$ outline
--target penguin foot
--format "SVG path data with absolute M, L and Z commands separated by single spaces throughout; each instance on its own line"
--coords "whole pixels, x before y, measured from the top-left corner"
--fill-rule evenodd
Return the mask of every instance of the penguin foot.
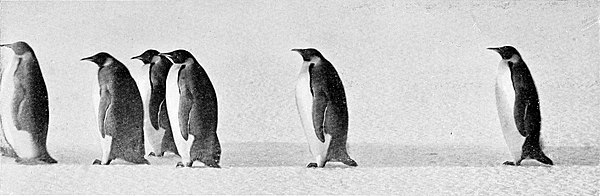
M 147 155 L 150 156 L 155 156 L 157 155 L 153 152 L 151 152 Z
M 193 163 L 193 161 L 190 161 L 192 162 L 186 163 L 186 167 L 192 167 Z
M 162 152 L 157 154 L 156 153 L 156 157 L 163 157 L 165 152 Z
M 92 164 L 93 165 L 101 165 L 101 161 L 97 159 L 95 159 Z
M 504 165 L 508 165 L 515 166 L 515 163 L 511 161 L 506 161 L 502 164 Z
M 317 168 L 318 167 L 317 163 L 310 163 L 305 167 L 310 168 Z
M 184 166 L 182 162 L 178 162 L 176 166 L 176 168 L 180 168 L 184 167 Z
M 351 159 L 347 159 L 347 160 L 342 161 L 342 163 L 348 166 L 354 167 L 358 166 L 358 165 L 355 161 Z

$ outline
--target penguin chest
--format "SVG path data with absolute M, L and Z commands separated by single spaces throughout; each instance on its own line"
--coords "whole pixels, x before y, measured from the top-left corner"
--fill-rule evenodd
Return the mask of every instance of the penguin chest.
M 138 86 L 144 107 L 145 115 L 144 113 L 145 118 L 144 118 L 146 121 L 146 116 L 148 116 L 148 111 L 151 94 L 152 86 L 151 88 L 151 83 L 149 79 L 149 65 L 144 65 L 142 69 L 142 73 L 139 78 L 138 76 L 136 83 L 138 84 Z
M 509 68 L 506 62 L 502 61 L 499 66 L 496 81 L 495 89 L 496 97 L 496 101 L 499 118 L 503 133 L 505 139 L 510 151 L 516 159 L 520 157 L 522 146 L 525 140 L 525 139 L 519 132 L 517 128 L 514 115 L 515 93 Z
M 99 110 L 100 104 L 100 98 L 101 100 L 100 93 L 100 83 L 98 79 L 97 78 L 92 86 L 92 89 L 91 94 L 93 105 L 94 111 L 95 113 L 94 114 L 97 124 L 97 128 L 98 128 L 97 132 L 99 135 L 101 142 L 104 141 L 100 132 L 100 127 L 105 125 L 99 120 L 100 118 L 100 108 Z
M 314 136 L 314 132 L 312 115 L 313 99 L 310 86 L 310 76 L 307 63 L 305 62 L 302 67 L 297 79 L 295 98 L 296 96 L 296 102 L 301 121 L 303 127 L 307 133 L 307 136 Z
M 14 124 L 12 112 L 11 107 L 14 103 L 15 84 L 14 83 L 14 74 L 17 65 L 14 65 L 15 62 L 7 65 L 7 67 L 3 67 L 2 76 L 2 81 L 0 81 L 0 100 L 2 100 L 0 103 L 0 111 L 2 123 L 2 128 L 6 135 L 7 139 L 10 143 L 14 145 L 14 139 L 12 136 L 16 129 Z
M 160 129 L 158 130 L 154 129 L 150 117 L 150 102 L 152 91 L 152 85 L 150 79 L 150 66 L 151 65 L 147 64 L 142 67 L 142 74 L 137 78 L 136 82 L 138 86 L 142 100 L 144 113 L 144 123 L 143 127 L 144 131 L 144 139 L 146 154 L 148 154 L 151 152 L 160 153 L 161 149 L 160 149 L 162 142 L 162 138 L 164 134 L 164 130 Z
M 166 93 L 165 100 L 169 117 L 171 118 L 171 126 L 175 131 L 175 129 L 179 130 L 179 108 L 180 94 L 178 82 L 179 72 L 179 66 L 172 66 L 170 69 L 166 79 Z M 180 136 L 180 133 L 175 134 Z

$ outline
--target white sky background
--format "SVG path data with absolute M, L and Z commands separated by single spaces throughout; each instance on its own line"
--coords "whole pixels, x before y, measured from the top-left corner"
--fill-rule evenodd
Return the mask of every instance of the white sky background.
M 35 51 L 49 89 L 51 113 L 49 145 L 51 153 L 66 146 L 81 147 L 92 144 L 91 149 L 99 150 L 90 86 L 96 84 L 96 65 L 78 60 L 105 50 L 128 66 L 134 75 L 139 72 L 140 61 L 129 59 L 151 48 L 166 52 L 181 48 L 190 51 L 204 67 L 216 88 L 219 104 L 219 136 L 222 142 L 305 142 L 294 100 L 295 77 L 299 71 L 302 59 L 289 49 L 301 47 L 316 47 L 338 70 L 346 88 L 350 112 L 349 142 L 388 143 L 413 145 L 455 144 L 504 145 L 497 116 L 493 86 L 499 55 L 484 48 L 509 44 L 518 49 L 531 70 L 541 98 L 543 133 L 547 144 L 557 146 L 597 145 L 600 137 L 599 106 L 599 32 L 597 3 L 590 1 L 560 1 L 440 2 L 420 3 L 414 2 L 306 1 L 191 1 L 145 2 L 0 2 L 0 43 L 10 43 L 21 40 L 29 43 Z M 12 52 L 2 48 L 2 63 L 10 62 Z

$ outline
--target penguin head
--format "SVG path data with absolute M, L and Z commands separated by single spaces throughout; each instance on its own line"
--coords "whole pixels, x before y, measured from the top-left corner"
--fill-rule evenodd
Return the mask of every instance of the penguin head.
M 169 58 L 176 64 L 180 64 L 184 63 L 187 59 L 191 58 L 194 59 L 193 55 L 189 52 L 185 50 L 179 49 L 181 50 L 177 50 L 167 53 L 160 53 L 160 55 L 165 56 Z
M 100 67 L 101 67 L 108 61 L 113 61 L 114 57 L 113 57 L 109 54 L 105 52 L 101 52 L 89 57 L 83 58 L 80 60 L 83 61 L 85 60 L 90 61 L 95 63 Z
M 4 44 L 0 45 L 0 47 L 7 47 L 12 49 L 16 55 L 22 55 L 27 52 L 31 52 L 32 50 L 32 48 L 25 42 L 20 41 L 10 44 Z
M 314 57 L 316 57 L 323 58 L 322 54 L 317 50 L 313 48 L 308 48 L 304 49 L 291 49 L 291 51 L 295 51 L 299 53 L 302 57 L 304 61 L 309 61 Z
M 136 59 L 140 60 L 145 64 L 150 64 L 152 61 L 153 57 L 154 57 L 160 54 L 157 50 L 151 49 L 150 49 L 146 51 L 145 52 L 138 56 L 133 57 L 130 59 Z
M 487 49 L 495 51 L 499 53 L 503 59 L 508 59 L 512 58 L 513 55 L 518 55 L 520 58 L 520 54 L 519 53 L 514 47 L 510 46 L 502 46 L 504 47 L 494 48 L 487 48 Z

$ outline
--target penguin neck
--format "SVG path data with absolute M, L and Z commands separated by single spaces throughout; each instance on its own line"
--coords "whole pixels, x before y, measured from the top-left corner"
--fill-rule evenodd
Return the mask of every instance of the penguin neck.
M 30 52 L 26 52 L 24 53 L 19 55 L 15 54 L 13 58 L 13 63 L 9 64 L 9 67 L 6 69 L 8 70 L 12 73 L 14 73 L 18 67 L 19 66 L 25 66 L 29 65 L 27 63 L 23 63 L 24 60 L 33 58 L 33 54 Z M 27 69 L 26 67 L 25 69 Z
M 104 63 L 103 63 L 101 67 L 107 67 L 111 65 L 114 61 L 113 58 L 107 58 Z
M 182 65 L 189 66 L 194 65 L 192 64 L 196 63 L 195 59 L 190 57 L 191 58 L 187 58 L 182 64 Z
M 515 54 L 511 56 L 512 57 L 508 59 L 504 59 L 502 60 L 508 62 L 506 63 L 510 62 L 514 64 L 518 63 L 518 62 L 522 61 L 521 57 L 519 55 Z
M 512 69 L 509 66 L 509 62 L 513 64 L 514 65 L 522 61 L 522 60 L 519 55 L 514 54 L 511 58 L 507 59 L 502 59 L 499 65 L 498 69 L 499 71 L 507 69 Z
M 317 56 L 314 56 L 309 59 L 304 61 L 303 65 L 308 67 L 308 65 L 312 64 L 310 63 L 318 64 L 320 64 L 318 63 L 322 61 L 322 59 L 321 58 Z

